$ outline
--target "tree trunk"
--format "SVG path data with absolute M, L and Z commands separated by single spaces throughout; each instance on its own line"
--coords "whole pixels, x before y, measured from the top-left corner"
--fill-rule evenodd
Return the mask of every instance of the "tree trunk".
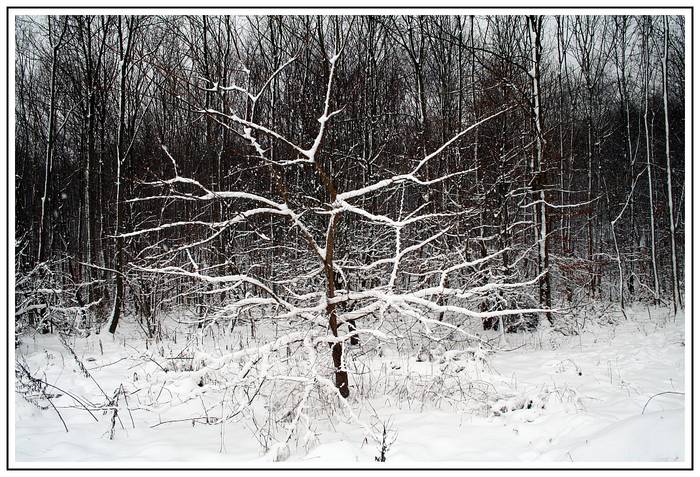
M 650 229 L 651 241 L 650 245 L 651 249 L 651 260 L 654 285 L 654 304 L 658 304 L 660 295 L 656 253 L 655 220 L 653 194 L 653 186 L 650 133 L 648 117 L 649 107 L 648 103 L 649 97 L 650 65 L 649 42 L 650 26 L 648 17 L 644 17 L 643 39 L 644 51 L 643 62 L 644 60 L 644 111 L 643 115 L 645 132 L 646 160 L 648 184 Z
M 49 227 L 46 209 L 50 193 L 50 189 L 52 182 L 51 178 L 55 135 L 54 127 L 56 106 L 55 101 L 56 92 L 57 60 L 59 49 L 66 31 L 66 22 L 55 45 L 51 40 L 51 17 L 48 17 L 48 34 L 52 55 L 49 106 L 49 113 L 47 129 L 47 143 L 45 153 L 44 182 L 39 225 L 38 242 L 37 261 L 41 262 L 45 261 L 48 255 L 49 243 Z
M 663 89 L 665 133 L 666 173 L 667 182 L 666 180 L 668 199 L 669 231 L 671 239 L 671 251 L 673 279 L 673 303 L 674 313 L 676 313 L 681 302 L 680 291 L 675 234 L 674 213 L 671 164 L 670 153 L 670 129 L 668 113 L 668 39 L 669 35 L 668 26 L 668 18 L 664 15 L 664 37 L 663 72 Z
M 542 48 L 541 44 L 542 16 L 529 16 L 528 21 L 531 44 L 531 50 L 533 67 L 531 73 L 533 104 L 532 110 L 535 127 L 535 162 L 533 170 L 535 177 L 534 184 L 537 200 L 536 211 L 539 215 L 538 261 L 539 274 L 542 274 L 539 284 L 539 294 L 540 304 L 547 309 L 551 308 L 551 284 L 549 270 L 548 236 L 547 227 L 548 223 L 545 191 L 546 179 L 546 171 L 543 165 L 543 149 L 544 145 L 541 112 L 540 69 Z M 550 323 L 554 323 L 551 312 L 546 312 L 546 317 Z
M 116 159 L 117 168 L 116 187 L 116 216 L 115 233 L 116 237 L 115 246 L 115 271 L 116 289 L 109 332 L 114 334 L 118 325 L 123 304 L 124 288 L 123 268 L 124 250 L 124 238 L 120 236 L 122 232 L 122 217 L 124 213 L 123 201 L 121 197 L 122 188 L 121 183 L 121 167 L 124 160 L 122 145 L 125 133 L 126 83 L 130 51 L 132 46 L 133 19 L 127 20 L 127 37 L 125 47 L 122 35 L 122 16 L 118 18 L 119 38 L 120 67 L 119 86 L 119 124 L 117 132 Z

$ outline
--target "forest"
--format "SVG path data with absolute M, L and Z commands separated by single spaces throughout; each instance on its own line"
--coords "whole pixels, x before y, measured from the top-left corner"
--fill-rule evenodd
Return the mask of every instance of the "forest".
M 415 422 L 435 422 L 459 414 L 493 422 L 524 415 L 517 426 L 560 413 L 563 420 L 589 412 L 586 430 L 600 430 L 583 390 L 539 377 L 536 369 L 553 360 L 552 373 L 590 379 L 585 363 L 601 369 L 603 383 L 630 401 L 619 413 L 675 412 L 658 436 L 680 435 L 680 448 L 644 460 L 683 460 L 686 117 L 686 17 L 682 15 L 463 15 L 88 15 L 14 16 L 14 223 L 16 459 L 42 460 L 41 448 L 19 438 L 40 435 L 47 426 L 62 434 L 74 428 L 103 437 L 92 458 L 58 450 L 49 460 L 121 460 L 109 443 L 122 440 L 132 458 L 152 459 L 137 443 L 169 429 L 201 438 L 208 448 L 189 458 L 287 461 L 318 453 L 320 459 L 403 462 L 412 454 L 401 442 Z M 660 376 L 646 390 L 615 357 L 604 361 L 604 353 L 640 350 L 642 340 L 658 346 Z M 518 460 L 588 460 L 568 446 L 519 455 Z M 511 460 L 504 448 L 504 455 L 427 455 L 417 460 Z M 650 360 L 641 358 L 639 376 L 649 375 Z M 235 452 L 238 440 L 250 441 L 250 450 Z M 513 384 L 521 371 L 532 386 Z

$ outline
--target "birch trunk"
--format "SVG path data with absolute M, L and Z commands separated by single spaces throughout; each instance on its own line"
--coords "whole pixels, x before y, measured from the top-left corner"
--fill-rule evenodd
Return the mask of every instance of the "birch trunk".
M 546 183 L 546 172 L 543 166 L 543 149 L 544 145 L 541 112 L 540 69 L 542 48 L 541 44 L 542 22 L 542 16 L 529 16 L 528 23 L 531 43 L 532 67 L 530 71 L 532 85 L 533 105 L 533 118 L 535 126 L 535 162 L 533 172 L 535 176 L 534 184 L 536 188 L 537 205 L 536 210 L 539 216 L 538 258 L 539 268 L 539 274 L 543 274 L 540 280 L 540 304 L 547 309 L 551 308 L 551 297 L 549 267 L 549 259 L 547 247 L 547 220 L 546 197 L 544 188 Z M 546 316 L 549 322 L 553 322 L 551 311 L 547 312 Z

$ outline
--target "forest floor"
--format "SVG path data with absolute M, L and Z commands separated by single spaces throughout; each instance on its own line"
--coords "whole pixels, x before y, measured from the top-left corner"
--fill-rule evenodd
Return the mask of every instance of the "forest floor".
M 353 350 L 364 371 L 351 381 L 354 395 L 348 400 L 359 421 L 370 423 L 377 433 L 386 425 L 387 466 L 446 465 L 468 467 L 516 462 L 558 466 L 584 462 L 683 462 L 686 458 L 686 441 L 689 410 L 685 408 L 686 340 L 684 315 L 671 316 L 667 310 L 638 307 L 627 311 L 628 319 L 612 316 L 608 323 L 590 321 L 578 335 L 567 336 L 545 327 L 530 333 L 508 334 L 500 352 L 481 356 L 459 354 L 418 362 L 415 353 L 388 347 L 381 352 Z M 50 403 L 42 396 L 15 392 L 10 417 L 14 422 L 14 437 L 9 448 L 17 466 L 38 466 L 59 462 L 91 466 L 186 466 L 209 467 L 268 466 L 278 455 L 265 436 L 262 422 L 241 416 L 221 423 L 216 419 L 228 410 L 227 386 L 207 382 L 175 360 L 198 332 L 192 325 L 180 325 L 180 336 L 173 334 L 169 342 L 147 344 L 139 327 L 127 317 L 114 337 L 106 332 L 70 339 L 68 348 L 54 335 L 25 335 L 15 352 L 18 361 L 35 377 L 53 385 L 43 391 L 54 395 Z M 341 412 L 317 413 L 308 427 L 313 434 L 291 439 L 284 465 L 313 466 L 374 466 L 381 445 L 367 437 L 367 430 Z M 217 354 L 253 337 L 230 332 L 227 338 L 197 339 L 198 348 Z

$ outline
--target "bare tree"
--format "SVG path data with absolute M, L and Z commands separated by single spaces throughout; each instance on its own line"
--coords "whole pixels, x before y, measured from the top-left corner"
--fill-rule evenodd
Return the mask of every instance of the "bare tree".
M 126 84 L 129 71 L 134 41 L 134 37 L 138 23 L 138 17 L 128 17 L 124 19 L 120 16 L 118 20 L 118 52 L 119 56 L 118 71 L 118 126 L 116 140 L 116 152 L 115 156 L 116 168 L 116 218 L 115 229 L 116 233 L 115 244 L 115 279 L 116 287 L 109 331 L 114 334 L 119 322 L 124 296 L 124 241 L 121 235 L 124 210 L 123 200 L 121 195 L 122 189 L 122 166 L 128 154 L 129 146 L 125 142 L 126 114 Z M 125 23 L 126 31 L 122 24 Z
M 646 150 L 646 169 L 648 189 L 648 199 L 649 207 L 648 212 L 650 224 L 650 242 L 651 254 L 650 258 L 654 287 L 653 291 L 655 305 L 659 302 L 660 289 L 659 284 L 659 278 L 657 266 L 656 243 L 656 229 L 654 207 L 652 156 L 651 134 L 649 124 L 649 88 L 652 80 L 651 69 L 650 37 L 652 33 L 653 29 L 651 18 L 646 16 L 641 19 L 642 62 L 643 76 L 644 104 L 644 114 L 643 112 Z
M 47 134 L 44 175 L 43 194 L 41 198 L 41 213 L 39 221 L 38 246 L 37 262 L 41 262 L 45 261 L 48 255 L 49 243 L 49 228 L 47 210 L 47 203 L 53 181 L 52 176 L 53 160 L 55 140 L 56 84 L 58 68 L 58 58 L 60 50 L 63 46 L 68 24 L 65 18 L 59 29 L 58 37 L 54 38 L 52 31 L 52 17 L 47 17 L 47 33 L 51 58 L 49 104 L 48 111 Z
M 668 200 L 669 230 L 671 241 L 671 252 L 673 281 L 672 285 L 673 293 L 673 303 L 674 313 L 676 313 L 681 302 L 677 257 L 675 230 L 671 164 L 670 141 L 670 131 L 668 105 L 668 59 L 669 27 L 668 18 L 664 15 L 663 20 L 664 27 L 663 32 L 664 40 L 662 65 L 663 71 L 663 92 L 664 114 L 665 138 L 666 172 L 667 179 L 666 184 L 667 188 Z

